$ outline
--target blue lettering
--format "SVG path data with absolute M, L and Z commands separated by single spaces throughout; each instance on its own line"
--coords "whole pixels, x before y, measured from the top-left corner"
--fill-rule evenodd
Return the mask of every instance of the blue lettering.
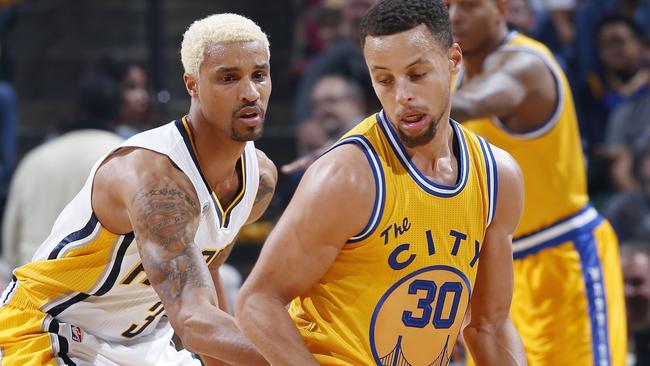
M 391 228 L 391 225 L 381 232 L 380 236 L 384 238 L 384 244 L 385 246 L 388 242 L 388 233 Z
M 427 241 L 428 247 L 428 254 L 431 255 L 435 254 L 436 253 L 434 240 L 433 240 L 431 231 L 427 229 L 426 234 Z
M 400 245 L 396 247 L 390 255 L 389 254 L 388 262 L 391 268 L 395 270 L 400 270 L 406 267 L 412 263 L 416 256 L 415 254 L 411 254 L 406 261 L 402 262 L 398 261 L 398 257 L 401 253 L 409 250 L 410 244 L 406 243 Z
M 402 315 L 402 321 L 406 326 L 411 327 L 424 328 L 429 322 L 431 316 L 432 308 L 431 304 L 434 300 L 437 289 L 435 282 L 426 280 L 415 279 L 409 286 L 408 294 L 412 295 L 416 294 L 420 290 L 426 291 L 425 297 L 419 299 L 417 308 L 422 310 L 422 313 L 420 317 L 414 317 L 412 311 L 404 311 Z
M 456 317 L 461 296 L 462 286 L 459 282 L 447 282 L 442 285 L 440 289 L 433 319 L 433 324 L 436 329 L 449 329 L 453 324 Z M 453 300 L 449 316 L 443 320 L 442 314 L 447 294 L 451 292 L 454 294 Z
M 470 263 L 470 267 L 474 267 L 474 266 L 479 258 L 480 250 L 480 244 L 479 242 L 475 240 L 475 251 L 474 256 Z
M 463 233 L 455 231 L 456 230 L 451 230 L 450 233 L 451 236 L 455 237 L 455 241 L 452 250 L 451 255 L 456 256 L 457 254 L 462 240 L 466 240 L 467 239 L 467 235 Z

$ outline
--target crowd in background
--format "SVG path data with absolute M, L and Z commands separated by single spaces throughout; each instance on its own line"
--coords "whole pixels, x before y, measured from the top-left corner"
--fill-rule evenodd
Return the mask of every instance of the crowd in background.
M 588 173 L 588 188 L 593 202 L 613 224 L 621 243 L 630 336 L 638 365 L 650 364 L 650 256 L 650 0 L 509 0 L 508 20 L 512 29 L 530 36 L 546 44 L 553 52 L 569 78 L 578 115 Z M 47 234 L 58 212 L 74 196 L 85 180 L 88 172 L 97 159 L 129 136 L 153 124 L 151 99 L 145 68 L 127 58 L 112 55 L 96 61 L 80 80 L 72 114 L 56 136 L 50 136 L 43 144 L 19 159 L 16 145 L 19 121 L 16 111 L 16 94 L 9 83 L 0 80 L 0 126 L 2 133 L 0 155 L 0 202 L 4 207 L 2 255 L 6 263 L 0 263 L 0 288 L 11 268 L 27 261 Z M 374 94 L 358 40 L 358 25 L 363 14 L 376 0 L 303 0 L 296 2 L 300 16 L 296 24 L 291 74 L 296 87 L 291 116 L 298 156 L 310 154 L 329 144 L 379 106 Z M 4 16 L 0 7 L 0 31 Z M 293 179 L 297 180 L 300 174 L 294 173 Z

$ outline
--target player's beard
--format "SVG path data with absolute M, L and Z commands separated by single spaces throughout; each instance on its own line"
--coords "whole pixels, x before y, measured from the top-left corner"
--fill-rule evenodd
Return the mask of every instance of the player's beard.
M 435 136 L 437 132 L 437 120 L 432 120 L 430 124 L 426 130 L 422 133 L 416 136 L 410 136 L 406 134 L 399 128 L 397 130 L 399 138 L 403 145 L 409 148 L 413 148 L 424 145 L 430 142 Z
M 232 126 L 230 136 L 232 140 L 237 141 L 243 142 L 252 141 L 256 141 L 262 136 L 263 132 L 263 123 L 261 123 L 257 126 L 253 127 L 248 127 L 244 126 L 238 129 L 233 122 Z
M 231 124 L 230 136 L 232 140 L 237 141 L 243 142 L 252 141 L 257 141 L 261 137 L 263 133 L 263 129 L 265 118 L 265 111 L 261 108 L 260 123 L 256 126 L 252 127 L 246 126 L 238 122 L 238 118 L 234 114 Z

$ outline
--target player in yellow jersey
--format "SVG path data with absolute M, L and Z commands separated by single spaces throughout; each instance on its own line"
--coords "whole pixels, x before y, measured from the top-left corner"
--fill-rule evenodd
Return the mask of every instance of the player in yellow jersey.
M 446 365 L 467 312 L 472 316 L 463 334 L 480 365 L 525 365 L 522 344 L 508 316 L 512 289 L 512 258 L 511 239 L 522 209 L 522 176 L 513 158 L 449 119 L 451 78 L 463 57 L 457 44 L 452 44 L 447 8 L 441 0 L 383 0 L 370 10 L 361 22 L 362 45 L 375 90 L 384 109 L 360 123 L 308 169 L 288 207 L 266 243 L 259 260 L 239 295 L 237 317 L 239 326 L 273 365 Z
M 520 165 L 524 176 L 525 203 L 522 218 L 513 240 L 515 279 L 512 312 L 512 318 L 523 340 L 529 364 L 535 366 L 573 365 L 588 366 L 624 366 L 626 350 L 625 310 L 617 241 L 611 227 L 589 204 L 586 190 L 584 164 L 577 121 L 570 88 L 565 76 L 548 49 L 538 42 L 517 33 L 508 31 L 504 17 L 507 5 L 505 0 L 446 0 L 449 7 L 453 34 L 464 52 L 463 69 L 459 74 L 452 100 L 451 115 L 466 127 L 512 155 Z

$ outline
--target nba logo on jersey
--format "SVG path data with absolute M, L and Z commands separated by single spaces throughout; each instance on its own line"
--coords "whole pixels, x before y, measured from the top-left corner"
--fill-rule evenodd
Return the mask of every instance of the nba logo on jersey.
M 78 326 L 72 325 L 71 326 L 71 337 L 73 341 L 81 343 L 83 340 L 83 334 L 82 330 Z

